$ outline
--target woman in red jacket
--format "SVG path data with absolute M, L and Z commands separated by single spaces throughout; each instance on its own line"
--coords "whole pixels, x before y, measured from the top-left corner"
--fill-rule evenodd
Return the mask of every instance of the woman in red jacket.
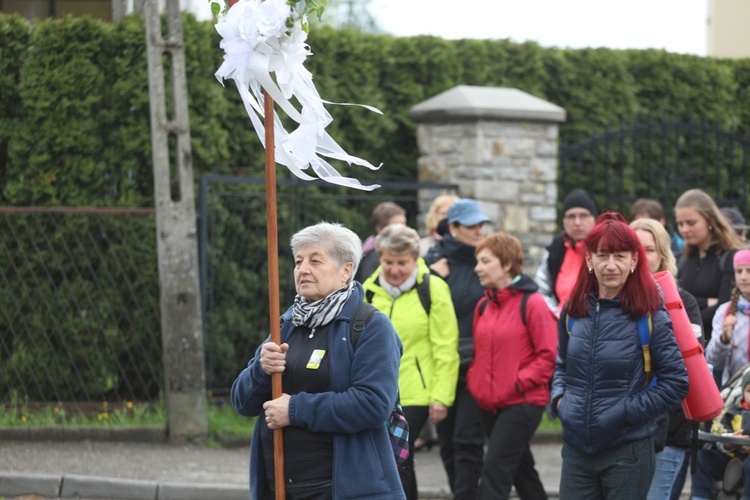
M 522 274 L 523 254 L 519 239 L 502 232 L 496 232 L 484 238 L 476 247 L 477 264 L 475 270 L 485 291 L 485 297 L 479 301 L 475 310 L 473 327 L 474 345 L 474 358 L 467 375 L 468 388 L 480 407 L 483 427 L 489 440 L 480 482 L 479 499 L 507 499 L 514 484 L 521 499 L 547 499 L 546 494 L 535 467 L 529 444 L 538 426 L 550 396 L 549 383 L 553 375 L 557 342 L 557 323 L 554 315 L 538 292 L 534 280 Z

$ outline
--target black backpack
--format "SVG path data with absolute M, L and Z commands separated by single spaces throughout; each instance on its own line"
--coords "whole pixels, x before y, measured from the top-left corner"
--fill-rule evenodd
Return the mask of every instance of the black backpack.
M 406 462 L 409 456 L 409 425 L 400 402 L 400 398 L 397 394 L 397 398 L 386 425 L 389 435 L 394 456 L 399 470 L 403 470 Z M 355 311 L 350 322 L 350 339 L 353 350 L 356 348 L 361 333 L 369 322 L 378 309 L 368 302 L 362 302 Z

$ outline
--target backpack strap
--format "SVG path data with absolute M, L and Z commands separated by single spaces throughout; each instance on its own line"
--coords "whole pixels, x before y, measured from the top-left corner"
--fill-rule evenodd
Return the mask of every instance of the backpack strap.
M 644 364 L 644 370 L 646 373 L 646 378 L 647 386 L 651 385 L 654 379 L 654 375 L 652 368 L 650 349 L 650 342 L 651 332 L 653 327 L 651 314 L 649 313 L 643 316 L 642 316 L 637 319 L 637 328 L 640 342 L 643 350 Z
M 355 311 L 349 323 L 350 329 L 350 340 L 352 344 L 352 348 L 355 350 L 361 333 L 370 321 L 372 317 L 378 310 L 371 304 L 367 302 L 362 302 Z
M 425 272 L 422 277 L 422 282 L 417 284 L 417 290 L 420 301 L 424 309 L 428 316 L 430 315 L 431 305 L 430 282 L 430 272 Z
M 529 298 L 532 292 L 523 292 L 523 295 L 521 301 L 520 308 L 521 318 L 524 326 L 527 326 L 526 315 L 526 305 Z
M 489 300 L 486 296 L 483 296 L 481 300 L 478 312 L 480 317 L 484 312 L 488 304 Z
M 524 326 L 527 326 L 526 317 L 526 306 L 529 296 L 534 292 L 524 292 L 521 299 L 520 310 L 521 318 Z M 485 294 L 480 300 L 478 314 L 481 317 L 485 310 L 488 304 L 489 300 Z
M 569 337 L 571 335 L 575 319 L 571 317 L 567 311 L 566 312 L 566 329 Z
M 639 339 L 642 347 L 644 360 L 644 370 L 646 373 L 646 385 L 650 387 L 655 384 L 655 379 L 652 367 L 650 349 L 650 341 L 651 333 L 653 328 L 652 317 L 649 313 L 638 318 L 636 322 Z M 566 313 L 566 331 L 570 337 L 572 330 L 575 319 Z

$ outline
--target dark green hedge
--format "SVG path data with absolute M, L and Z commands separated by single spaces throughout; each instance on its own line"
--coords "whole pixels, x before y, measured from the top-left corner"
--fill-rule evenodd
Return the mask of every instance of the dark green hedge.
M 335 121 L 328 127 L 331 134 L 349 152 L 385 166 L 377 172 L 337 165 L 343 173 L 364 179 L 415 180 L 418 154 L 414 123 L 407 116 L 411 107 L 458 84 L 515 87 L 566 108 L 568 119 L 561 129 L 563 136 L 588 136 L 614 125 L 650 116 L 706 121 L 747 133 L 750 129 L 750 61 L 716 60 L 655 50 L 635 51 L 545 48 L 531 42 L 520 44 L 505 40 L 444 40 L 432 37 L 397 38 L 315 26 L 308 40 L 314 54 L 306 63 L 322 96 L 329 101 L 366 103 L 382 109 L 384 117 L 356 107 L 329 107 Z M 149 106 L 144 22 L 136 15 L 112 24 L 86 19 L 47 20 L 32 25 L 19 17 L 0 15 L 0 205 L 153 207 Z M 231 80 L 223 88 L 213 76 L 223 57 L 219 37 L 211 22 L 199 22 L 187 15 L 184 22 L 193 160 L 196 178 L 207 172 L 238 172 L 248 176 L 262 175 L 264 154 Z M 237 267 L 235 260 L 225 259 L 217 273 L 227 294 L 236 297 L 213 312 L 218 322 L 215 356 L 219 363 L 236 355 L 237 345 L 252 331 L 251 344 L 262 334 L 244 324 L 240 312 L 251 304 L 265 319 L 265 270 Z M 123 352 L 140 337 L 153 339 L 152 325 L 113 331 L 110 324 L 124 321 L 139 304 L 114 307 L 116 313 L 99 324 L 88 318 L 85 331 L 106 331 Z M 95 388 L 76 382 L 71 399 L 95 391 L 117 391 L 117 381 L 106 365 L 130 363 L 115 353 L 84 376 Z M 41 364 L 48 366 L 58 345 L 38 346 L 39 352 L 26 349 L 13 360 L 20 378 Z M 326 200 L 319 203 L 321 217 L 361 227 L 368 214 Z M 253 220 L 224 211 L 220 215 L 229 226 L 245 227 L 255 235 L 247 243 L 250 254 L 265 246 Z M 35 330 L 43 333 L 50 318 L 31 302 L 17 306 L 31 316 Z M 80 322 L 76 309 L 58 301 L 61 318 L 55 321 L 74 330 Z M 154 304 L 157 289 L 144 285 L 142 303 Z M 95 275 L 64 286 L 91 290 Z M 151 370 L 143 395 L 152 396 L 157 371 Z M 19 275 L 7 289 L 22 289 L 31 276 Z M 59 272 L 68 275 L 74 271 L 75 262 L 61 261 Z M 18 248 L 34 248 L 26 235 L 13 245 Z M 65 376 L 61 365 L 49 375 L 60 380 Z M 152 351 L 143 361 L 148 366 L 160 357 Z M 74 234 L 74 226 L 59 229 L 61 237 Z M 218 242 L 214 251 L 222 253 L 229 242 Z M 224 384 L 232 373 L 222 373 L 219 377 Z M 281 216 L 290 209 L 280 205 Z M 282 168 L 278 177 L 290 176 Z
M 543 48 L 532 42 L 519 44 L 504 40 L 468 40 L 448 41 L 432 37 L 395 38 L 316 26 L 308 38 L 314 55 L 306 61 L 322 96 L 327 100 L 366 103 L 383 109 L 385 117 L 354 107 L 329 107 L 335 120 L 328 130 L 350 152 L 386 165 L 377 173 L 340 168 L 366 178 L 415 179 L 417 154 L 414 124 L 406 115 L 412 106 L 458 84 L 516 87 L 564 107 L 569 115 L 561 133 L 589 135 L 606 127 L 647 115 L 704 120 L 747 132 L 750 122 L 750 62 L 711 59 L 656 50 L 634 51 Z M 85 19 L 50 20 L 31 25 L 16 16 L 0 16 L 0 202 L 10 205 L 152 206 L 152 199 L 146 58 L 143 21 L 135 15 L 112 24 Z M 213 24 L 186 16 L 184 24 L 191 118 L 192 148 L 196 174 L 245 168 L 250 174 L 258 173 L 264 156 L 231 81 L 223 88 L 213 77 L 223 55 Z

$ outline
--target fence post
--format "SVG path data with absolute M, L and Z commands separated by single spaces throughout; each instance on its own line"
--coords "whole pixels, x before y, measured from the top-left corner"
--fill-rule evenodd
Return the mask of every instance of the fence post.
M 194 200 L 194 181 L 191 157 L 184 48 L 179 0 L 167 0 L 168 40 L 163 40 L 156 0 L 147 0 L 145 8 L 148 61 L 151 128 L 157 237 L 165 400 L 168 420 L 168 434 L 171 440 L 205 439 L 208 433 L 205 371 L 197 247 L 197 236 Z M 163 59 L 169 55 L 171 72 L 173 119 L 167 117 Z M 169 136 L 176 138 L 175 167 L 170 169 Z
M 420 154 L 418 165 L 418 182 L 455 183 L 459 185 L 460 196 L 477 199 L 495 228 L 510 232 L 521 240 L 525 256 L 525 272 L 533 274 L 543 249 L 556 231 L 558 123 L 565 121 L 565 109 L 516 89 L 469 86 L 461 85 L 448 90 L 413 107 L 408 116 L 418 122 L 417 137 Z M 420 191 L 420 207 L 428 206 L 431 199 L 422 199 L 436 194 Z

